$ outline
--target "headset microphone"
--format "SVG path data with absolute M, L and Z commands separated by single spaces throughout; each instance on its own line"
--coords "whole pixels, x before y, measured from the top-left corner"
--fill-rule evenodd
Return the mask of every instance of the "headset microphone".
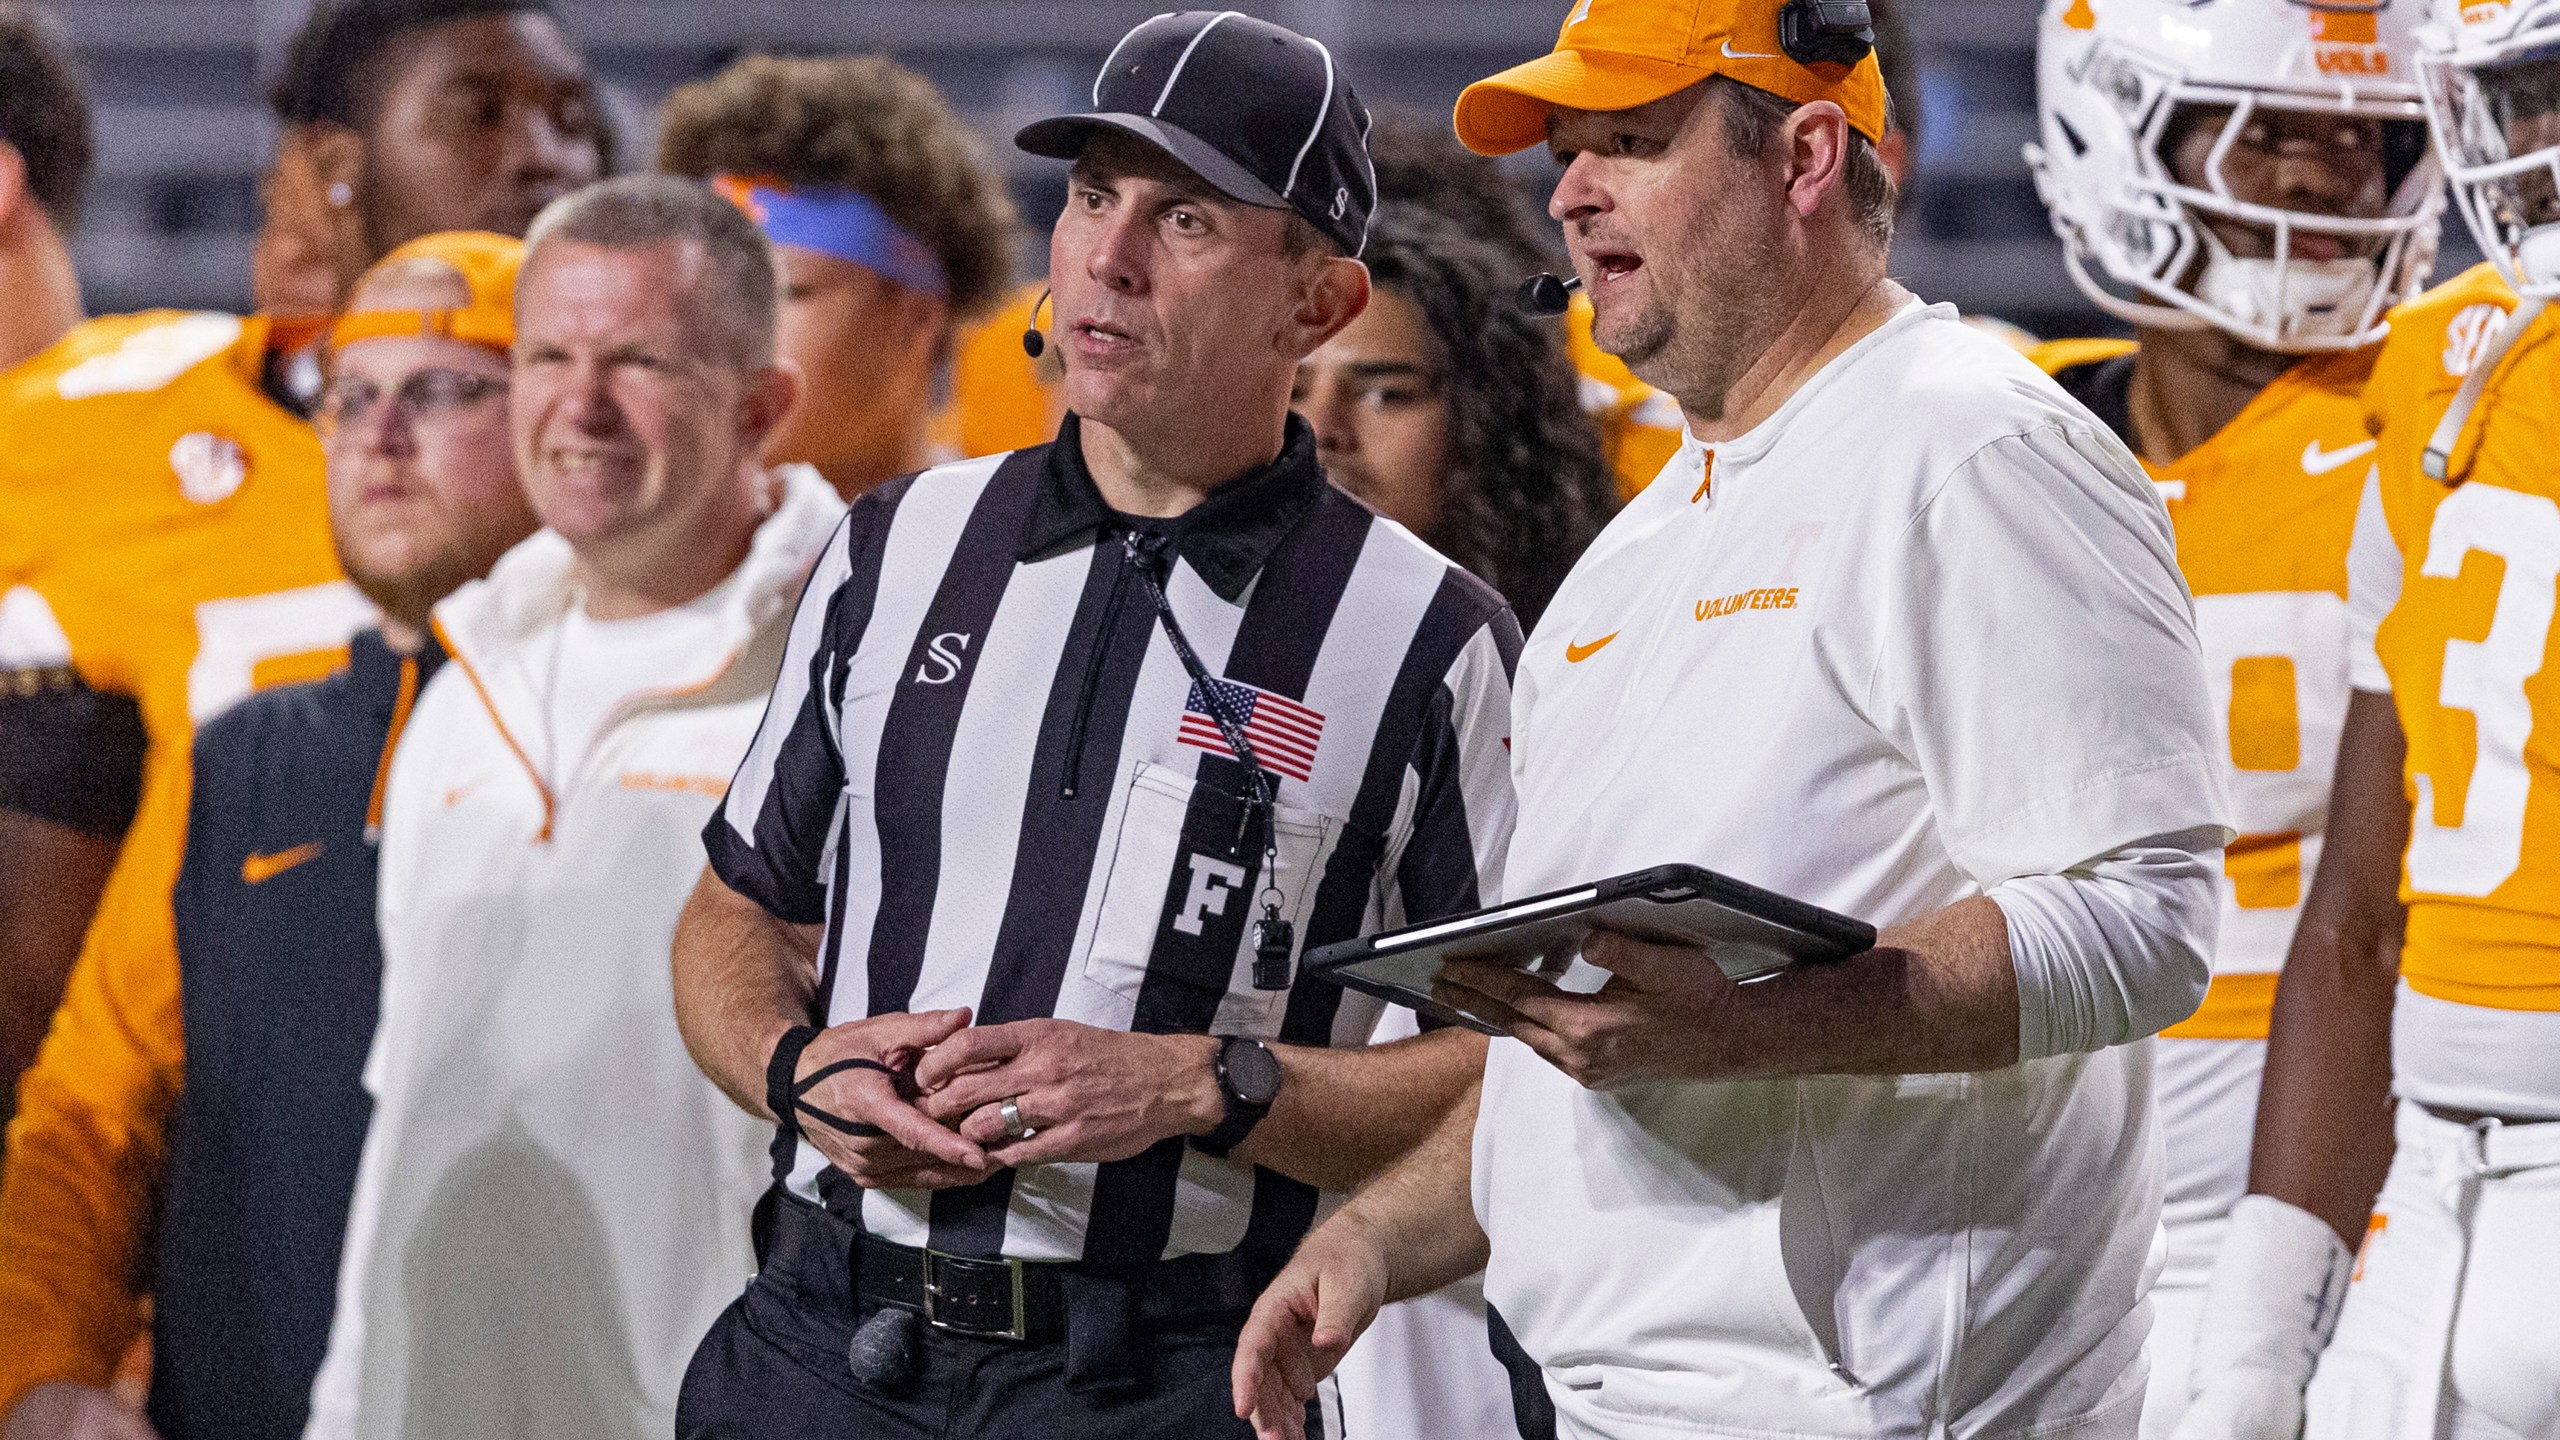
M 1021 337 L 1022 347 L 1028 356 L 1036 360 L 1042 356 L 1046 348 L 1046 338 L 1038 324 L 1039 311 L 1050 299 L 1051 291 L 1045 287 L 1041 296 L 1037 299 L 1030 317 L 1030 323 Z
M 1517 304 L 1526 314 L 1548 317 L 1562 315 L 1570 309 L 1570 295 L 1584 284 L 1579 276 L 1561 277 L 1551 273 L 1540 273 L 1530 277 L 1521 284 L 1517 296 Z

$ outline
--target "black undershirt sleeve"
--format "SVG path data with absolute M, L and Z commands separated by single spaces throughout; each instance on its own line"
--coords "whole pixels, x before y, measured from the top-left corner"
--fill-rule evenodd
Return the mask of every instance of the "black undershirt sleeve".
M 120 839 L 132 823 L 140 798 L 146 737 L 138 705 L 132 698 L 95 691 L 70 666 L 0 670 L 0 807 L 112 841 Z

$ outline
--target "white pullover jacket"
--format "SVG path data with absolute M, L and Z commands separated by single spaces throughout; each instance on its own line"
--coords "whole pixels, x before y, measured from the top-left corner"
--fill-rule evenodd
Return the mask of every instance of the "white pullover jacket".
M 814 471 L 784 470 L 784 497 L 733 576 L 694 604 L 709 645 L 671 673 L 634 675 L 584 751 L 546 761 L 562 628 L 575 602 L 568 542 L 545 530 L 437 608 L 437 630 L 452 659 L 420 696 L 389 778 L 380 865 L 385 971 L 379 1025 L 364 1077 L 376 1106 L 360 1166 L 339 1282 L 338 1308 L 307 1434 L 316 1437 L 665 1437 L 693 1347 L 752 1272 L 748 1216 L 766 1180 L 766 1127 L 732 1106 L 694 1067 L 675 1027 L 670 972 L 672 929 L 704 861 L 699 834 L 753 735 L 779 667 L 795 600 L 844 507 Z

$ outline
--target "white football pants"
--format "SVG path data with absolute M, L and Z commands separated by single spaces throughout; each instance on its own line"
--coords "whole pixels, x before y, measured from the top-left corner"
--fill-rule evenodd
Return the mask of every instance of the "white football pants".
M 2305 1440 L 2539 1440 L 2560 1434 L 2560 1123 L 2462 1126 L 2403 1101 L 2396 1122 L 2397 1151 L 2356 1266 L 2340 1321 L 2308 1390 Z

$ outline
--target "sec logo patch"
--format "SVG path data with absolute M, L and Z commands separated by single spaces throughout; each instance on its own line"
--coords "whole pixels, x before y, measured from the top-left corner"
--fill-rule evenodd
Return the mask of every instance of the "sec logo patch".
M 2483 303 L 2469 306 L 2456 313 L 2448 323 L 2442 361 L 2445 372 L 2454 379 L 2467 376 L 2480 356 L 2494 341 L 2508 314 L 2506 309 L 2495 304 Z
M 246 480 L 247 462 L 243 448 L 230 437 L 198 430 L 181 436 L 174 444 L 168 458 L 183 497 L 196 504 L 209 506 L 230 498 Z

